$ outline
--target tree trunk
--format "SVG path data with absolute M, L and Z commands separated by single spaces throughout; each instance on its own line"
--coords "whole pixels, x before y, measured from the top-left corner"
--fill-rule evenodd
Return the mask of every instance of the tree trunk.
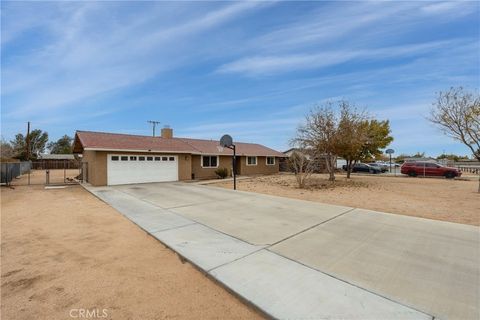
M 352 160 L 348 160 L 347 158 L 347 179 L 350 179 L 352 168 Z
M 327 170 L 329 173 L 329 181 L 335 181 L 335 167 L 334 162 L 335 164 L 336 157 L 330 154 L 328 154 L 326 158 L 326 164 Z

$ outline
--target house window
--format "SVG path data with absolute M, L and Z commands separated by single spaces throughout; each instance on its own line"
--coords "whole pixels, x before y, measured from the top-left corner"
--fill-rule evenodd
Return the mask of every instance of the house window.
M 174 161 L 176 159 L 173 157 L 169 157 L 169 161 Z
M 161 157 L 155 157 L 155 161 L 161 161 Z
M 118 161 L 119 160 L 119 156 L 112 156 L 111 159 L 113 161 Z
M 167 161 L 169 159 L 166 157 L 162 157 L 162 161 Z
M 257 164 L 257 157 L 255 156 L 247 156 L 246 161 L 247 161 L 246 164 L 250 166 L 256 166 Z
M 147 161 L 153 161 L 153 157 L 149 157 L 151 156 L 147 157 Z
M 121 156 L 121 161 L 128 161 L 128 156 Z
M 130 161 L 136 161 L 137 159 L 137 157 L 135 156 L 130 156 Z
M 214 168 L 218 167 L 218 156 L 202 156 L 202 167 L 207 168 Z
M 145 157 L 143 156 L 139 156 L 139 161 L 145 161 Z
M 266 157 L 266 165 L 275 165 L 275 157 Z

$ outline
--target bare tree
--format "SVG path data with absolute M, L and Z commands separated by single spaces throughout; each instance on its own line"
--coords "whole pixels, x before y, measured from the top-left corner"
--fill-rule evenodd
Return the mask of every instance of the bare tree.
M 292 152 L 289 158 L 289 164 L 294 171 L 296 180 L 299 188 L 305 188 L 306 185 L 310 177 L 314 171 L 315 165 L 315 159 L 308 154 L 311 153 L 306 150 L 300 151 L 296 150 Z
M 296 145 L 302 150 L 308 150 L 317 157 L 321 157 L 325 159 L 326 164 L 326 168 L 329 173 L 329 180 L 334 182 L 335 178 L 336 148 L 338 129 L 338 119 L 335 115 L 333 107 L 333 103 L 329 102 L 320 107 L 316 107 L 306 116 L 305 123 L 297 128 L 297 135 L 293 142 Z
M 0 152 L 0 158 L 3 159 L 10 159 L 14 157 L 15 155 L 12 145 L 2 137 L 1 139 Z
M 476 93 L 467 92 L 461 87 L 451 87 L 449 91 L 439 93 L 436 102 L 434 102 L 428 120 L 437 126 L 447 135 L 461 142 L 471 150 L 475 158 L 480 162 L 480 96 Z M 480 178 L 478 191 L 480 192 Z

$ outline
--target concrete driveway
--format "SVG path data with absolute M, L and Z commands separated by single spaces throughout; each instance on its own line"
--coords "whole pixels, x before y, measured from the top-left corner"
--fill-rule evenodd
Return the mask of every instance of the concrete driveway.
M 132 221 L 232 290 L 273 317 L 293 319 L 433 319 L 480 319 L 478 302 L 480 298 L 480 229 L 477 227 L 304 201 L 184 183 L 158 183 L 95 188 L 86 186 L 90 191 L 114 207 Z

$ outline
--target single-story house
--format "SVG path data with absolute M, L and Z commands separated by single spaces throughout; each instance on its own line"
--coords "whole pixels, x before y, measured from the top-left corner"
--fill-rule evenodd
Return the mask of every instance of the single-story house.
M 226 148 L 221 148 L 218 141 L 173 137 L 173 130 L 169 128 L 162 128 L 161 136 L 157 137 L 85 131 L 76 131 L 73 148 L 74 154 L 83 154 L 82 160 L 87 168 L 87 182 L 97 186 L 139 183 L 172 181 L 216 178 L 215 170 L 226 167 L 231 175 L 233 150 Z M 279 169 L 278 158 L 285 155 L 274 150 L 259 144 L 235 142 L 236 148 L 236 172 L 240 175 L 269 174 L 278 173 Z

